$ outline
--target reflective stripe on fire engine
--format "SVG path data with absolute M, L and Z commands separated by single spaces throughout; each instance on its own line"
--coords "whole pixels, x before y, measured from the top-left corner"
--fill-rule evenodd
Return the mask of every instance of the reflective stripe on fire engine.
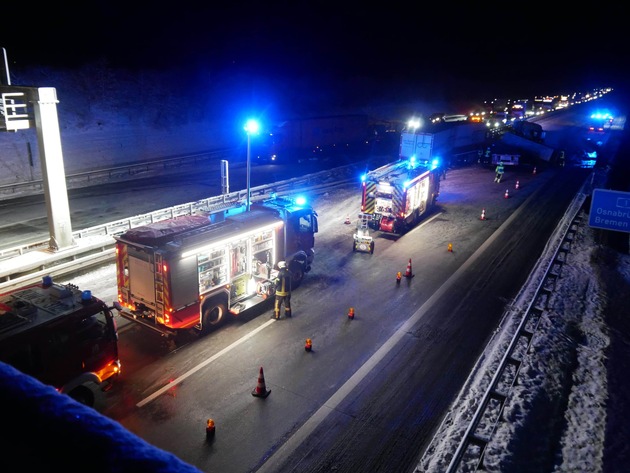
M 373 214 L 375 211 L 376 200 L 374 196 L 375 196 L 376 192 L 376 182 L 369 181 L 364 183 L 364 208 L 361 210 L 365 213 Z M 372 197 L 368 196 L 372 193 Z
M 394 186 L 392 193 L 392 211 L 395 212 L 396 216 L 400 216 L 405 213 L 406 203 L 406 193 L 405 189 L 399 188 L 398 186 Z

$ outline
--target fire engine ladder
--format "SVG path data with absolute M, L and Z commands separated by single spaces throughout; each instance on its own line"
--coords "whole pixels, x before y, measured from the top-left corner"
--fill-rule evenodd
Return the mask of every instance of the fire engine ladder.
M 155 255 L 154 269 L 156 282 L 155 287 L 156 314 L 164 314 L 164 285 L 163 262 L 163 258 L 161 254 L 157 253 Z

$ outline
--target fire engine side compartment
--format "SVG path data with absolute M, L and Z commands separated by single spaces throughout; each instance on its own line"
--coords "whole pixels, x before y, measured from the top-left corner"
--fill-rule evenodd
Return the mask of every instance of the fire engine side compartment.
M 128 263 L 127 270 L 129 276 L 133 275 L 133 278 L 129 277 L 129 285 L 130 297 L 134 300 L 140 301 L 151 307 L 155 308 L 154 271 L 154 253 L 128 245 L 127 250 Z
M 171 304 L 175 311 L 197 302 L 199 298 L 199 285 L 196 254 L 185 258 L 173 258 L 168 266 L 171 300 Z

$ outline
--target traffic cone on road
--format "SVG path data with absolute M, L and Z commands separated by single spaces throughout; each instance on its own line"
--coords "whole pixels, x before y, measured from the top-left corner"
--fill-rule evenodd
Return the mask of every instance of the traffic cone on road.
M 258 379 L 256 388 L 252 391 L 252 395 L 256 397 L 266 398 L 270 394 L 271 390 L 266 389 L 265 381 L 262 367 L 260 367 Z
M 215 432 L 215 422 L 211 419 L 207 419 L 206 430 L 206 436 L 209 440 L 210 439 L 214 438 Z
M 481 215 L 480 218 L 481 220 L 485 220 L 486 218 L 485 213 L 485 209 L 482 209 Z
M 519 188 L 519 181 L 517 180 L 515 184 L 515 189 L 518 190 Z
M 312 340 L 309 338 L 307 338 L 305 342 L 305 351 L 309 352 L 312 351 Z
M 350 320 L 354 319 L 355 311 L 353 307 L 350 307 L 347 315 Z
M 406 270 L 405 275 L 406 278 L 411 278 L 415 275 L 412 272 L 412 266 L 411 259 L 409 259 Z
M 453 252 L 453 247 L 452 243 L 448 243 L 448 247 L 447 248 L 448 252 Z
M 509 198 L 509 193 L 507 189 L 506 190 L 504 195 L 504 199 L 505 197 L 506 199 Z

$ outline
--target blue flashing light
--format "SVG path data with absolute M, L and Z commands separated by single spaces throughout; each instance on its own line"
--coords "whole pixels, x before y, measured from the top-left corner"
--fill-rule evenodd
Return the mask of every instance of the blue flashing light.
M 301 206 L 305 205 L 307 201 L 305 197 L 301 196 L 299 196 L 295 198 L 295 203 L 300 206 Z
M 612 121 L 613 117 L 609 112 L 605 111 L 598 111 L 591 114 L 591 119 L 602 120 L 607 120 Z
M 403 185 L 404 190 L 405 189 L 409 186 L 411 181 L 405 181 Z
M 365 182 L 367 178 L 367 174 L 362 174 L 360 180 L 361 178 L 361 182 Z
M 249 134 L 256 134 L 259 132 L 260 126 L 257 120 L 253 119 L 248 119 L 244 127 L 244 130 Z
M 431 164 L 431 169 L 435 169 L 440 166 L 440 160 L 441 159 L 437 158 L 433 160 Z
M 90 290 L 83 290 L 81 294 L 81 298 L 82 302 L 87 302 L 91 300 L 92 296 L 92 294 Z

